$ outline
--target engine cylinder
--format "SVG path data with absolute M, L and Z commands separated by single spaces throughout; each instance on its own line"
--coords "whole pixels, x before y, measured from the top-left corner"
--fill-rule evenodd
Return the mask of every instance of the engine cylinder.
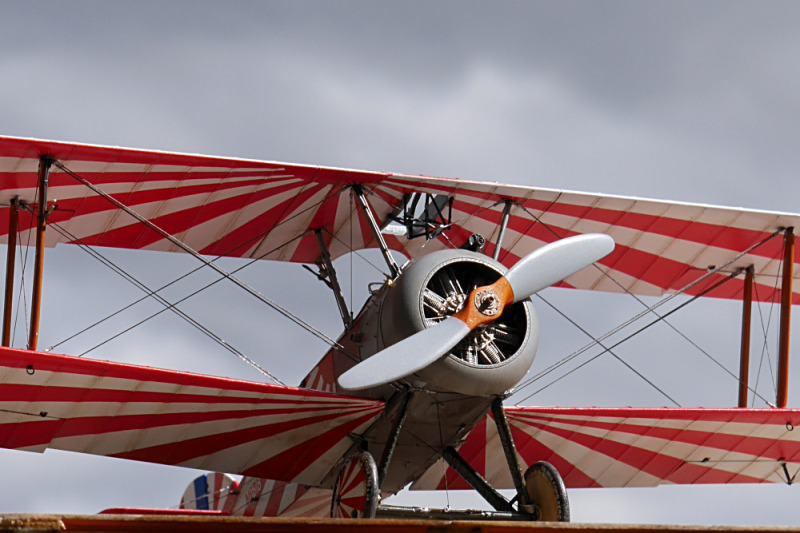
M 534 307 L 530 299 L 506 307 L 498 320 L 475 329 L 446 356 L 407 379 L 423 382 L 428 389 L 443 392 L 453 392 L 477 396 L 488 396 L 500 394 L 510 389 L 522 379 L 532 365 L 538 344 L 538 321 Z M 388 290 L 381 306 L 379 320 L 378 349 L 389 346 L 425 328 L 430 327 L 464 307 L 468 296 L 475 287 L 491 284 L 507 271 L 505 267 L 487 256 L 463 250 L 444 250 L 428 254 L 406 266 L 402 274 Z

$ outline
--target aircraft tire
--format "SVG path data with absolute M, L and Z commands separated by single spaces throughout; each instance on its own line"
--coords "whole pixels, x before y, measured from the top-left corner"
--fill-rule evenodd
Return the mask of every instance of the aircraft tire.
M 538 511 L 537 516 L 537 521 L 570 522 L 570 511 L 567 493 L 561 476 L 555 467 L 544 461 L 539 461 L 530 466 L 526 471 L 524 476 L 528 495 L 530 500 L 536 507 Z
M 331 518 L 374 518 L 377 510 L 379 493 L 377 481 L 378 479 L 377 466 L 374 459 L 368 451 L 361 451 L 352 455 L 345 463 L 338 473 L 334 486 L 331 504 Z

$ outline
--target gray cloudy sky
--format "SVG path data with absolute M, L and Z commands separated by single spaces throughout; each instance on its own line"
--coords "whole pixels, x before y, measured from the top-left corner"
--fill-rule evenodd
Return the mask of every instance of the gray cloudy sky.
M 795 212 L 800 194 L 798 136 L 800 117 L 800 4 L 788 2 L 322 2 L 0 2 L 0 134 L 465 178 Z M 194 472 L 51 452 L 41 455 L 7 451 L 0 454 L 0 466 L 7 478 L 0 511 L 94 512 L 107 506 L 173 506 Z M 797 524 L 795 488 L 757 486 L 571 491 L 573 517 L 580 521 Z M 192 301 L 185 309 L 289 383 L 296 383 L 325 349 L 321 343 L 229 286 L 219 286 Z M 48 347 L 137 297 L 136 291 L 71 246 L 48 251 L 41 344 Z M 737 383 L 666 327 L 622 348 L 618 353 L 685 406 L 734 404 Z M 166 315 L 92 352 L 93 356 L 252 379 L 260 377 L 177 319 Z M 527 403 L 573 405 L 665 405 L 666 399 L 607 355 L 532 398 Z M 333 336 L 338 333 L 338 315 L 329 293 L 296 265 L 270 264 L 248 267 L 242 275 L 269 295 Z M 737 367 L 739 305 L 712 301 L 675 315 L 674 323 L 730 369 Z M 597 335 L 641 310 L 629 299 L 551 289 L 543 294 Z M 114 260 L 155 286 L 195 266 L 193 259 L 151 253 L 107 252 Z M 560 358 L 586 342 L 577 331 L 540 303 L 544 335 L 535 369 Z M 54 350 L 77 355 L 158 306 L 151 304 Z M 402 496 L 420 505 L 447 505 L 444 495 Z M 790 404 L 800 403 L 800 375 L 794 371 Z M 192 280 L 168 295 L 178 299 L 202 283 Z M 348 287 L 350 258 L 336 262 Z M 470 496 L 451 495 L 452 505 L 477 504 Z M 763 370 L 759 389 L 769 396 L 773 385 Z M 377 274 L 355 258 L 357 276 Z M 755 339 L 754 358 L 759 359 L 761 340 Z

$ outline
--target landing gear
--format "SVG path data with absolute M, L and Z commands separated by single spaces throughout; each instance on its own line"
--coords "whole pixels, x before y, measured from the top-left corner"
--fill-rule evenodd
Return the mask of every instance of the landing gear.
M 537 521 L 547 521 L 570 522 L 570 511 L 567 493 L 562 479 L 555 467 L 544 461 L 539 461 L 530 466 L 526 471 L 524 475 L 526 489 L 529 501 L 537 508 Z
M 335 518 L 374 518 L 377 510 L 379 492 L 377 466 L 371 454 L 365 450 L 355 454 L 344 464 L 337 477 L 333 491 L 330 517 Z
M 496 424 L 497 430 L 516 490 L 519 508 L 528 512 L 538 521 L 549 521 L 570 522 L 570 517 L 568 496 L 561 476 L 555 467 L 544 461 L 537 462 L 530 466 L 522 476 L 510 427 L 504 411 L 501 398 L 495 398 L 491 405 L 491 411 Z

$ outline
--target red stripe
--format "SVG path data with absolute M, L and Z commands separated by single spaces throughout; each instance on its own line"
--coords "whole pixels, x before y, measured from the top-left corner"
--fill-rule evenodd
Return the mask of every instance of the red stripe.
M 677 420 L 695 420 L 728 422 L 732 421 L 759 424 L 785 425 L 788 421 L 800 426 L 800 409 L 717 408 L 640 408 L 622 407 L 618 408 L 594 407 L 505 407 L 506 416 L 516 417 L 528 414 L 547 416 L 606 417 L 623 418 L 635 418 Z
M 51 442 L 54 436 L 59 430 L 64 422 L 63 420 L 56 420 L 41 418 L 35 422 L 9 423 L 0 424 L 0 446 L 4 448 L 13 449 L 45 445 Z M 35 419 L 32 415 L 30 419 Z
M 70 164 L 66 163 L 67 168 L 74 171 L 75 175 L 101 188 L 111 188 L 115 197 L 121 201 L 132 198 L 140 198 L 136 203 L 165 200 L 176 196 L 175 191 L 188 190 L 194 187 L 237 187 L 237 184 L 257 186 L 273 179 L 281 180 L 294 179 L 291 174 L 255 169 L 239 170 L 223 167 L 209 169 L 185 168 L 179 165 L 172 169 L 155 171 L 148 171 L 146 166 L 136 170 L 115 171 L 113 166 L 105 171 L 84 171 L 77 167 L 70 169 Z M 76 199 L 96 197 L 94 193 L 71 175 L 57 170 L 51 172 L 49 182 L 52 190 L 57 192 L 67 188 L 76 193 L 70 196 L 64 196 L 65 199 Z M 38 178 L 36 172 L 27 174 L 26 188 L 35 189 Z M 13 172 L 0 172 L 0 176 L 14 176 Z M 217 183 L 194 183 L 201 181 Z M 177 194 L 178 198 L 187 194 Z M 141 185 L 150 184 L 146 188 Z
M 229 404 L 247 406 L 261 406 L 264 412 L 277 414 L 313 411 L 334 411 L 355 406 L 350 402 L 323 402 L 307 401 L 292 397 L 274 397 L 226 396 L 209 394 L 148 392 L 139 390 L 93 389 L 70 386 L 4 384 L 0 390 L 0 401 L 15 402 L 50 402 L 59 403 L 68 402 L 95 403 L 155 403 L 167 405 L 214 405 Z
M 269 517 L 277 517 L 279 513 L 281 500 L 286 489 L 287 483 L 280 481 L 276 481 L 272 489 L 268 495 L 268 502 L 266 507 L 262 516 Z
M 641 280 L 667 291 L 680 289 L 704 275 L 706 270 L 623 245 L 618 243 L 613 252 L 598 262 L 603 265 L 636 279 Z M 527 219 L 511 216 L 508 227 L 530 238 L 548 243 L 579 234 L 555 225 L 533 224 Z M 742 294 L 743 280 L 734 279 L 706 294 L 710 297 L 729 298 L 737 298 Z M 700 294 L 710 286 L 729 277 L 722 274 L 715 274 L 685 292 L 690 295 Z M 776 292 L 774 287 L 757 283 L 756 297 L 758 301 L 773 301 Z M 509 267 L 518 261 L 519 257 L 510 253 L 502 255 L 502 262 Z M 489 221 L 492 221 L 484 211 L 475 215 Z M 800 304 L 800 294 L 795 293 L 794 297 Z M 461 210 L 462 202 L 453 202 Z
M 300 206 L 310 198 L 322 190 L 322 186 L 314 185 L 302 191 L 299 185 L 297 195 L 276 205 L 276 206 L 233 229 L 216 242 L 203 249 L 202 254 L 214 254 L 225 253 L 229 255 L 240 257 L 247 253 L 252 249 L 258 254 L 261 247 L 279 224 L 285 224 Z M 228 250 L 238 250 L 235 254 L 229 253 Z M 305 228 L 297 230 L 297 234 L 301 233 Z M 251 252 L 250 257 L 259 257 Z M 260 239 L 262 244 L 255 246 Z
M 559 472 L 568 488 L 585 488 L 600 487 L 599 483 L 579 469 L 575 464 L 518 428 L 512 422 L 511 427 L 513 437 L 518 451 L 528 465 L 541 461 L 546 461 L 553 465 Z
M 583 219 L 681 239 L 706 245 L 711 244 L 734 251 L 741 251 L 771 234 L 761 231 L 699 222 L 660 216 L 574 204 L 564 201 L 564 197 L 580 197 L 588 199 L 594 199 L 593 195 L 578 193 L 566 193 L 562 191 L 543 191 L 548 195 L 557 194 L 557 201 L 511 195 L 500 195 L 483 190 L 492 185 L 480 183 L 454 183 L 459 187 L 449 186 L 446 180 L 435 178 L 436 182 L 399 181 L 419 190 L 421 185 L 433 190 L 438 190 L 444 193 L 461 195 L 482 200 L 501 200 L 511 196 L 530 210 L 538 211 L 542 214 L 551 213 L 573 217 L 577 220 Z M 669 207 L 669 203 L 641 199 L 642 203 L 664 205 L 665 210 Z M 761 252 L 767 257 L 774 257 L 775 250 L 767 248 Z M 685 205 L 686 209 L 700 211 L 704 206 Z M 714 208 L 722 211 L 727 208 Z M 631 202 L 638 201 L 630 197 Z M 503 209 L 499 206 L 493 210 Z M 521 189 L 521 193 L 529 190 Z M 737 210 L 729 209 L 732 213 Z
M 350 427 L 353 423 L 342 423 L 335 414 L 320 416 L 263 424 L 256 427 L 240 428 L 231 428 L 231 431 L 199 437 L 190 438 L 171 443 L 145 447 L 112 455 L 116 457 L 162 464 L 177 464 L 186 463 L 243 444 L 275 437 L 286 432 L 324 422 L 337 426 L 327 432 L 338 431 L 340 427 Z M 266 472 L 262 474 L 249 468 L 248 472 L 237 472 L 264 478 L 290 480 L 285 477 L 276 477 Z M 316 448 L 320 446 L 300 446 L 313 438 L 316 442 L 319 436 L 303 433 L 304 443 L 296 443 L 296 447 L 309 447 Z M 357 421 L 365 421 L 375 417 L 375 412 L 360 416 Z M 325 439 L 318 440 L 324 443 Z M 280 465 L 284 468 L 288 465 Z
M 329 451 L 334 445 L 347 438 L 348 434 L 355 431 L 361 426 L 369 422 L 374 415 L 365 415 L 349 422 L 330 429 L 314 437 L 314 445 L 308 446 L 299 445 L 286 450 L 248 469 L 244 474 L 268 477 L 290 481 L 294 480 L 299 474 Z M 277 477 L 273 473 L 280 473 Z
M 318 206 L 311 222 L 307 227 L 312 230 L 323 230 L 322 237 L 329 250 L 331 243 L 336 232 L 335 223 L 339 205 L 341 200 L 342 194 L 349 194 L 349 191 L 336 194 L 330 194 L 323 203 Z M 302 238 L 291 260 L 294 262 L 314 263 L 321 253 L 316 237 L 313 233 L 309 233 Z M 330 192 L 336 191 L 332 188 Z
M 251 412 L 243 411 L 232 412 L 161 414 L 99 417 L 89 416 L 55 420 L 43 417 L 38 419 L 35 413 L 30 414 L 29 420 L 23 422 L 5 423 L 0 424 L 0 446 L 13 449 L 38 445 L 46 445 L 51 443 L 53 439 L 81 436 L 91 436 L 126 431 L 191 424 L 198 424 L 226 420 L 245 420 L 257 417 L 271 417 L 274 413 L 270 411 Z M 292 423 L 299 427 L 320 419 L 332 419 L 337 416 L 328 415 L 297 420 L 292 418 Z M 266 428 L 280 428 L 280 423 L 268 423 L 259 427 Z M 345 416 L 351 412 L 338 411 L 336 415 Z M 275 434 L 282 432 L 278 429 Z
M 326 399 L 341 400 L 343 405 L 362 405 L 383 406 L 382 402 L 355 398 L 306 389 L 202 375 L 98 360 L 85 359 L 69 356 L 39 353 L 11 348 L 0 347 L 0 366 L 24 371 L 30 364 L 35 372 L 40 371 L 125 379 L 130 380 L 219 389 L 226 391 L 275 395 L 274 401 L 293 401 L 295 397 L 300 401 L 310 401 L 314 399 Z
M 238 212 L 255 203 L 299 186 L 295 183 L 268 189 L 256 189 L 249 187 L 236 188 L 240 194 L 204 204 L 196 205 L 189 208 L 155 217 L 150 217 L 150 221 L 168 233 L 174 235 L 180 233 L 206 221 L 225 215 Z M 121 214 L 122 220 L 129 220 L 129 225 L 82 237 L 81 241 L 88 245 L 124 247 L 134 249 L 145 247 L 163 239 L 161 235 L 140 223 L 126 214 Z M 164 191 L 146 191 L 131 193 L 119 201 L 135 210 L 142 204 L 155 201 L 163 201 L 166 207 L 170 200 L 177 200 L 188 195 L 187 187 L 168 191 L 172 194 L 164 199 Z M 203 193 L 209 196 L 221 187 L 215 186 L 197 187 L 196 194 Z M 97 198 L 113 210 L 117 209 L 104 198 Z
M 606 456 L 628 465 L 635 469 L 649 474 L 659 479 L 665 480 L 680 468 L 681 472 L 680 477 L 682 483 L 696 483 L 700 478 L 711 479 L 716 483 L 743 482 L 747 483 L 760 482 L 759 479 L 730 472 L 716 470 L 709 466 L 686 463 L 684 460 L 628 444 L 620 443 L 573 431 L 528 421 L 526 425 L 557 435 L 569 441 L 580 444 L 595 452 Z
M 730 417 L 721 428 L 713 432 L 681 428 L 660 427 L 648 420 L 646 425 L 629 424 L 626 419 L 621 419 L 617 422 L 606 422 L 590 419 L 576 421 L 549 417 L 533 417 L 526 416 L 515 419 L 522 424 L 531 421 L 543 424 L 550 422 L 572 424 L 623 433 L 650 437 L 670 442 L 679 442 L 716 449 L 750 455 L 755 459 L 764 457 L 776 460 L 783 458 L 790 460 L 800 456 L 800 442 L 761 437 L 756 434 L 760 428 L 769 429 L 764 423 L 753 424 L 750 433 L 746 435 L 727 432 L 727 423 L 741 423 L 734 412 L 729 413 Z M 680 419 L 685 422 L 708 421 L 701 418 Z M 780 449 L 775 445 L 780 441 Z

